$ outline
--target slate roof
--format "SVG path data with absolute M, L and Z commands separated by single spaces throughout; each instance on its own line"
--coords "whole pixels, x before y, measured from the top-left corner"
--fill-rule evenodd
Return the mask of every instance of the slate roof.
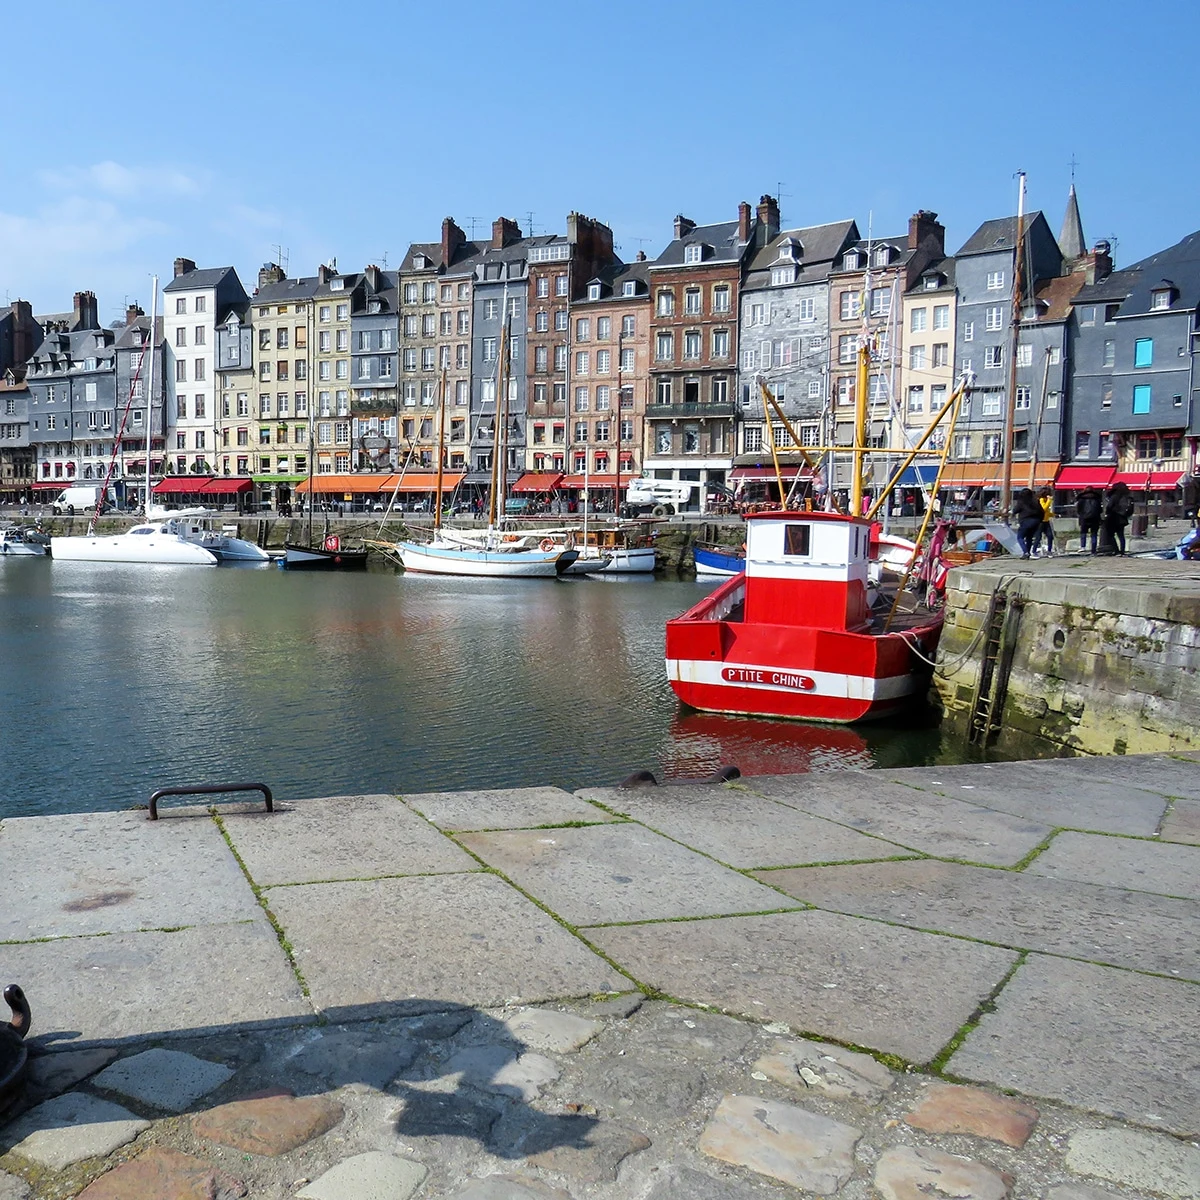
M 1150 313 L 1152 293 L 1168 285 L 1175 289 L 1177 297 L 1167 311 L 1177 312 L 1195 309 L 1200 303 L 1200 231 L 1196 231 L 1170 247 L 1134 264 L 1129 270 L 1137 272 L 1136 280 L 1118 315 L 1122 317 Z
M 252 304 L 279 304 L 312 299 L 316 292 L 319 280 L 315 277 L 286 278 L 276 283 L 268 284 L 258 290 L 252 298 Z
M 435 243 L 411 243 L 400 267 L 400 271 L 405 273 L 420 270 L 436 271 L 440 264 L 442 248 L 440 241 Z M 417 254 L 423 254 L 429 261 L 429 266 L 421 268 L 415 267 L 413 261 Z
M 958 251 L 956 257 L 1015 250 L 1017 238 L 1017 216 L 1012 216 L 989 220 L 980 225 L 967 241 Z M 1045 219 L 1039 209 L 1025 214 L 1025 229 L 1027 235 L 1034 222 L 1039 218 Z
M 1087 247 L 1084 236 L 1075 187 L 1072 181 L 1062 227 L 1058 240 L 1061 252 L 1066 259 L 1078 258 L 1086 253 Z
M 134 330 L 140 330 L 144 335 L 148 333 L 150 326 L 150 317 L 143 315 L 123 327 L 117 334 L 114 346 L 119 349 L 128 350 L 143 349 L 147 343 L 134 344 L 132 334 Z M 160 316 L 157 322 L 159 329 L 159 336 L 161 341 L 162 327 L 162 320 Z
M 832 273 L 834 260 L 850 245 L 858 243 L 857 223 L 852 219 L 812 227 L 784 230 L 753 254 L 749 264 L 743 290 L 752 290 L 770 286 L 770 270 L 782 261 L 779 256 L 780 246 L 790 238 L 800 244 L 800 256 L 795 261 L 798 268 L 796 280 L 791 286 L 822 282 Z
M 712 247 L 712 253 L 696 265 L 733 264 L 741 261 L 749 243 L 742 243 L 738 237 L 738 220 L 709 225 L 699 225 L 682 237 L 673 240 L 650 265 L 659 269 L 678 266 L 691 265 L 684 262 L 685 247 L 698 243 Z
M 217 288 L 231 274 L 237 274 L 232 266 L 192 270 L 174 278 L 162 288 L 164 292 Z
M 82 330 L 71 333 L 49 333 L 35 352 L 30 361 L 41 360 L 48 366 L 52 355 L 60 359 L 56 371 L 81 370 L 83 362 L 87 357 L 94 357 L 106 364 L 112 359 L 115 336 L 112 330 L 99 329 L 95 330 Z M 102 339 L 102 345 L 97 347 L 94 340 L 98 337 Z M 69 357 L 70 367 L 65 361 Z
M 589 300 L 586 294 L 580 299 L 573 302 L 573 307 L 593 303 L 602 303 L 615 301 L 641 299 L 645 300 L 649 299 L 648 278 L 650 264 L 648 260 L 627 264 L 617 261 L 607 265 L 587 281 L 588 285 L 599 281 L 603 287 L 600 299 L 596 301 Z M 632 281 L 638 284 L 636 297 L 628 297 L 620 295 L 626 281 Z
M 830 275 L 847 273 L 855 275 L 863 273 L 869 266 L 871 270 L 893 269 L 908 262 L 917 251 L 908 248 L 908 234 L 898 236 L 862 238 L 844 248 L 847 250 L 856 249 L 860 256 L 860 265 L 848 271 L 842 268 L 840 262 L 829 272 Z M 872 258 L 873 252 L 883 245 L 887 245 L 895 251 L 886 267 L 877 267 Z
M 344 273 L 335 271 L 330 273 L 329 282 L 321 283 L 318 276 L 313 294 L 317 298 L 336 297 L 350 297 L 363 281 L 362 273 L 352 272 Z M 334 279 L 342 281 L 342 285 L 335 290 L 331 285 Z
M 954 289 L 956 280 L 956 260 L 952 257 L 946 257 L 930 263 L 918 276 L 913 286 L 906 294 L 910 296 L 918 294 L 927 294 L 934 295 Z M 927 289 L 924 285 L 925 277 L 934 272 L 944 277 L 942 282 L 937 288 Z

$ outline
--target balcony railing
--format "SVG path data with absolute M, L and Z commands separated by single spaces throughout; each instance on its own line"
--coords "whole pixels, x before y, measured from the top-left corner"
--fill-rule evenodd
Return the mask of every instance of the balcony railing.
M 726 402 L 679 402 L 667 404 L 650 404 L 646 406 L 645 414 L 646 418 L 680 418 L 689 417 L 718 419 L 734 417 L 737 406 L 731 401 Z

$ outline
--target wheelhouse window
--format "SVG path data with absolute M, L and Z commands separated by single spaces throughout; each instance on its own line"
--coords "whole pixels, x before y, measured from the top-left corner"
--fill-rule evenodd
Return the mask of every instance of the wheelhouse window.
M 790 524 L 785 526 L 784 533 L 784 554 L 788 556 L 802 556 L 806 557 L 810 554 L 811 532 L 811 526 L 807 524 Z

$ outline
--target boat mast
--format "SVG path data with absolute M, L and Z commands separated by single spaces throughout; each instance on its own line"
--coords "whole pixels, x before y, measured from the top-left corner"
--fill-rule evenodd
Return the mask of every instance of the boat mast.
M 1003 441 L 1002 485 L 999 517 L 1007 523 L 1011 510 L 1012 488 L 1012 458 L 1016 410 L 1017 356 L 1022 308 L 1022 274 L 1025 234 L 1024 223 L 1024 209 L 1026 186 L 1025 171 L 1018 171 L 1018 205 L 1013 277 L 1008 383 L 1007 409 Z
M 146 442 L 144 519 L 150 521 L 150 495 L 152 428 L 152 418 L 154 399 L 157 305 L 159 276 L 155 274 L 152 278 L 152 299 L 148 342 L 149 346 L 149 362 L 147 370 L 146 409 Z M 164 435 L 164 460 L 166 453 L 165 426 L 165 394 L 164 397 L 163 431 Z
M 852 452 L 853 466 L 851 485 L 850 515 L 857 517 L 862 513 L 864 458 L 866 451 L 866 436 L 869 362 L 870 353 L 865 334 L 860 343 L 857 358 L 855 401 L 854 439 Z
M 441 385 L 439 411 L 438 460 L 436 482 L 436 505 L 433 524 L 433 537 L 436 541 L 440 533 L 442 521 L 442 504 L 444 473 L 445 443 L 445 416 L 447 368 L 443 367 Z
M 489 522 L 488 527 L 489 539 L 496 526 L 497 512 L 497 494 L 499 483 L 499 450 L 502 438 L 501 418 L 502 398 L 507 386 L 506 373 L 504 367 L 507 351 L 507 318 L 501 325 L 499 353 L 497 369 L 497 393 L 494 400 L 493 425 L 493 445 L 489 505 Z M 505 290 L 505 303 L 507 307 L 507 290 Z

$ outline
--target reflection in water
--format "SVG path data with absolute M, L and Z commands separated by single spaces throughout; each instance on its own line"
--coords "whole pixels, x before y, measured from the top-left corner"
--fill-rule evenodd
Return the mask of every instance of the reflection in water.
M 160 786 L 262 779 L 284 797 L 558 784 L 566 788 L 612 783 L 643 767 L 666 779 L 706 774 L 724 762 L 748 774 L 923 762 L 956 757 L 936 728 L 841 728 L 681 714 L 663 673 L 665 620 L 690 606 L 703 589 L 686 582 L 454 580 L 376 572 L 352 576 L 29 561 L 0 561 L 0 728 L 5 729 L 0 815 L 126 808 Z

